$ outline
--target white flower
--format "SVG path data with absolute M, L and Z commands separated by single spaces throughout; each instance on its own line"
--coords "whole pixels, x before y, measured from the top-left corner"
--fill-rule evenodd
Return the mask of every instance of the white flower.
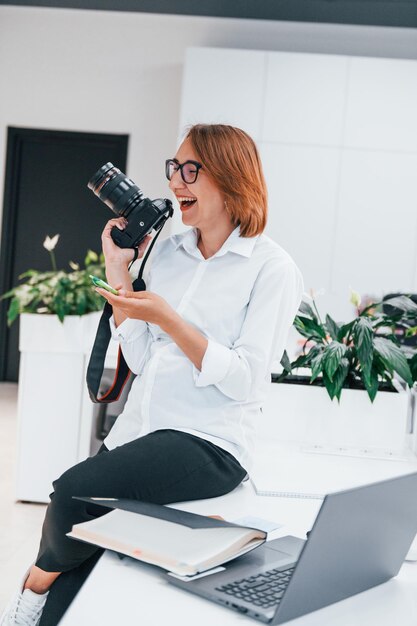
M 87 264 L 85 265 L 98 262 L 99 259 L 98 254 L 91 250 L 88 250 L 85 262 Z
M 49 252 L 53 251 L 57 244 L 60 236 L 61 235 L 57 234 L 55 236 L 51 238 L 47 235 L 43 243 L 43 247 Z
M 304 292 L 303 294 L 303 298 L 311 300 L 316 299 L 317 297 L 325 294 L 325 289 L 323 288 L 318 289 L 320 290 L 314 291 L 313 288 L 310 288 L 309 293 L 308 292 Z
M 349 287 L 350 291 L 350 302 L 357 308 L 359 308 L 361 303 L 361 298 L 360 294 L 352 289 L 350 285 Z
M 69 264 L 72 270 L 73 269 L 74 271 L 78 271 L 80 268 L 79 264 L 76 263 L 72 261 L 70 261 Z

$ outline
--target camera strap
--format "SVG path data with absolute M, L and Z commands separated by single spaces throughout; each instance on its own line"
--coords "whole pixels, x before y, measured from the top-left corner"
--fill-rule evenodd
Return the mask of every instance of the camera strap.
M 111 332 L 109 320 L 113 313 L 112 306 L 106 301 L 99 323 L 87 370 L 86 378 L 90 399 L 95 403 L 110 403 L 116 401 L 120 396 L 124 387 L 131 375 L 131 372 L 125 360 L 120 347 L 118 351 L 117 365 L 113 382 L 102 396 L 100 387 L 108 348 L 111 338 Z M 142 277 L 144 268 L 151 251 L 159 235 L 166 220 L 165 219 L 152 241 L 141 264 L 137 279 L 133 283 L 133 291 L 142 291 L 146 290 L 146 285 Z M 135 247 L 135 256 L 130 264 L 129 269 L 138 256 L 138 252 Z

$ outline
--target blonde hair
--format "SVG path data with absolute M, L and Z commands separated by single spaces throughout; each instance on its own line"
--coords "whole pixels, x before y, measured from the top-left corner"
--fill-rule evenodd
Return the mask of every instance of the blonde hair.
M 265 228 L 267 219 L 267 190 L 261 162 L 257 148 L 251 137 L 241 129 L 227 125 L 217 124 L 198 124 L 190 127 L 187 131 L 185 138 L 190 140 L 193 148 L 208 174 L 212 178 L 224 195 L 225 201 L 225 207 L 235 225 L 240 225 L 240 236 L 245 237 L 252 237 L 262 233 Z

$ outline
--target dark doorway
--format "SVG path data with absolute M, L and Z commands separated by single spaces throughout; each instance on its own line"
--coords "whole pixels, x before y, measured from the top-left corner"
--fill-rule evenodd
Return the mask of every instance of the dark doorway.
M 87 181 L 106 161 L 111 161 L 122 170 L 126 171 L 128 135 L 119 135 L 27 129 L 9 127 L 8 134 L 0 267 L 0 294 L 18 284 L 18 276 L 28 269 L 51 270 L 49 255 L 42 245 L 46 235 L 52 236 L 59 233 L 60 237 L 55 253 L 58 268 L 68 269 L 69 260 L 82 264 L 88 249 L 100 252 L 100 235 L 105 222 L 112 217 L 112 212 L 87 189 Z M 0 302 L 0 380 L 17 381 L 19 360 L 18 347 L 18 321 L 9 330 L 6 320 L 8 302 Z

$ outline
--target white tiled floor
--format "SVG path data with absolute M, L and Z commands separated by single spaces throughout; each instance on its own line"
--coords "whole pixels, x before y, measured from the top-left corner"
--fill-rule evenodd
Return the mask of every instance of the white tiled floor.
M 37 504 L 16 503 L 14 495 L 14 482 L 16 458 L 16 430 L 17 384 L 9 383 L 0 383 L 0 582 L 0 612 L 17 586 L 19 581 L 26 570 L 36 556 L 46 505 Z

